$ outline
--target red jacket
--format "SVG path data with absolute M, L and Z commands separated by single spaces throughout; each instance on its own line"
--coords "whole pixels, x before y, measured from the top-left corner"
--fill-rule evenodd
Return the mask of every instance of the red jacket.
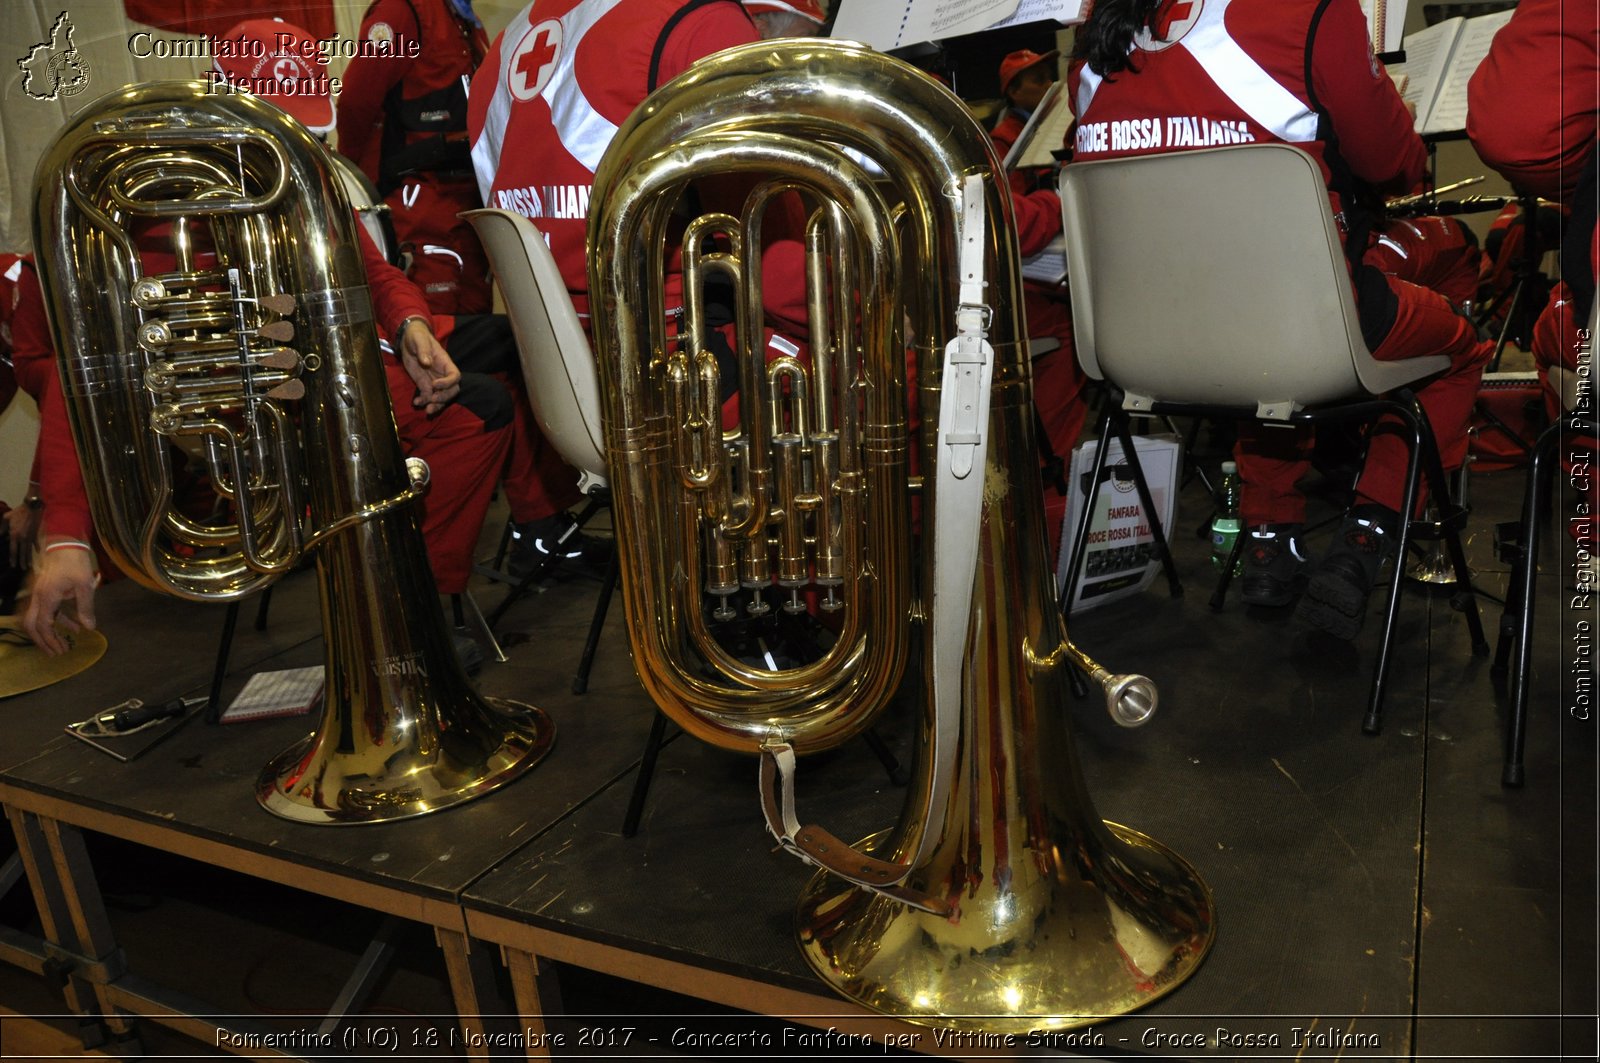
M 694 60 L 725 48 L 760 39 L 739 2 L 721 0 L 534 0 L 496 38 L 472 85 L 468 117 L 474 165 L 485 205 L 513 210 L 533 219 L 548 239 L 558 265 L 582 313 L 587 292 L 586 221 L 595 169 L 620 125 L 651 90 L 686 69 Z
M 482 27 L 457 17 L 446 0 L 374 0 L 362 21 L 361 40 L 389 40 L 396 43 L 391 55 L 353 57 L 346 68 L 337 110 L 338 150 L 355 161 L 385 194 L 395 185 L 398 173 L 407 168 L 406 154 L 411 154 L 418 170 L 471 173 L 466 150 L 466 85 L 488 47 Z M 437 154 L 446 164 L 430 165 L 427 158 Z M 454 142 L 455 152 L 448 152 L 447 143 Z
M 1525 192 L 1567 202 L 1572 196 L 1583 164 L 1597 141 L 1596 87 L 1600 74 L 1600 10 L 1592 0 L 1564 3 L 1559 0 L 1521 0 L 1508 23 L 1495 34 L 1489 51 L 1469 81 L 1467 133 L 1481 159 Z
M 1342 207 L 1328 162 L 1328 145 L 1319 132 L 1313 96 L 1329 117 L 1342 156 L 1355 177 L 1382 192 L 1405 193 L 1423 178 L 1427 152 L 1393 83 L 1372 54 L 1358 0 L 1331 0 L 1313 36 L 1310 22 L 1319 0 L 1193 0 L 1168 9 L 1179 14 L 1166 28 L 1164 41 L 1135 41 L 1132 69 L 1105 80 L 1078 61 L 1068 77 L 1077 118 L 1072 131 L 1074 162 L 1248 142 L 1292 142 L 1321 163 L 1336 213 Z
M 1035 175 L 1012 169 L 1007 173 L 1011 189 L 1021 257 L 1029 258 L 1043 250 L 1063 231 L 1063 221 L 1059 198 L 1054 189 L 1040 185 Z M 1002 160 L 1024 128 L 1025 118 L 1011 107 L 990 133 Z

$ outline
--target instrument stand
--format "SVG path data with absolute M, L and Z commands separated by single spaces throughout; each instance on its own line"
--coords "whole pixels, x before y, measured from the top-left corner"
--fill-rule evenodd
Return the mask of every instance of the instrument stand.
M 576 695 L 585 693 L 610 603 L 616 590 L 620 575 L 621 556 L 614 551 L 606 573 L 592 619 L 579 667 L 571 686 L 572 693 Z
M 668 717 L 658 710 L 654 716 L 641 759 L 639 770 L 626 812 L 622 829 L 622 837 L 633 838 L 636 834 L 660 749 L 665 742 Z M 862 734 L 863 739 L 878 757 L 893 784 L 897 786 L 906 786 L 909 782 L 909 775 L 875 729 L 869 727 Z
M 235 631 L 241 602 L 237 598 L 228 604 L 218 648 L 206 710 L 206 722 L 217 723 L 222 710 L 220 698 L 222 684 L 227 672 L 231 646 Z M 265 631 L 272 590 L 270 586 L 260 593 L 254 627 L 257 632 Z
M 1546 250 L 1540 240 L 1538 219 L 1539 201 L 1537 196 L 1518 193 L 1520 215 L 1519 222 L 1523 230 L 1523 243 L 1520 255 L 1514 262 L 1515 277 L 1493 354 L 1485 369 L 1488 374 L 1498 371 L 1505 345 L 1514 334 L 1520 337 L 1530 337 L 1534 321 L 1543 308 L 1551 284 L 1540 268 Z M 1492 305 L 1486 308 L 1481 320 L 1487 322 Z

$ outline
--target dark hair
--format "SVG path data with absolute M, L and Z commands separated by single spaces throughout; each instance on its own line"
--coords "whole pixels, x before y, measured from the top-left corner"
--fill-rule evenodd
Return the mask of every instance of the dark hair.
M 1105 76 L 1133 68 L 1129 53 L 1135 35 L 1148 24 L 1162 0 L 1094 0 L 1089 17 L 1076 33 L 1073 57 L 1082 60 L 1097 74 Z

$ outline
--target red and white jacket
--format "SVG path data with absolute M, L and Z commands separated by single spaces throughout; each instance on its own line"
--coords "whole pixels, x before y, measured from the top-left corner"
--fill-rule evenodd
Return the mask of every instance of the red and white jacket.
M 718 50 L 760 39 L 752 22 L 736 0 L 534 0 L 497 37 L 471 86 L 468 121 L 474 167 L 485 205 L 513 210 L 534 220 L 548 239 L 558 265 L 582 313 L 586 309 L 587 265 L 585 251 L 586 219 L 595 170 L 620 125 L 651 91 L 684 70 L 695 60 Z
M 1355 178 L 1381 192 L 1406 192 L 1423 177 L 1427 153 L 1396 88 L 1373 54 L 1358 0 L 1168 0 L 1158 11 L 1154 26 L 1134 39 L 1133 68 L 1104 79 L 1079 61 L 1068 75 L 1077 118 L 1070 135 L 1074 162 L 1252 142 L 1292 142 L 1321 163 L 1336 214 L 1341 208 L 1328 153 L 1327 129 L 1319 128 L 1318 104 L 1327 117 L 1341 156 Z

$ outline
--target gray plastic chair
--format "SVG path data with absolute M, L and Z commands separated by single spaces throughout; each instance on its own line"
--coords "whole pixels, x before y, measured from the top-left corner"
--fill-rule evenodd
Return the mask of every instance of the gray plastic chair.
M 464 212 L 483 244 L 503 297 L 516 341 L 526 390 L 534 415 L 547 440 L 579 474 L 579 487 L 589 500 L 576 521 L 580 527 L 610 501 L 604 454 L 598 378 L 588 338 L 543 235 L 527 217 L 503 209 L 487 208 Z M 580 667 L 572 688 L 574 693 L 584 692 L 610 600 L 619 576 L 615 557 L 605 578 Z M 489 619 L 494 622 L 547 571 L 543 565 L 519 581 Z
M 1370 421 L 1391 412 L 1411 431 L 1399 560 L 1409 547 L 1419 467 L 1426 471 L 1434 498 L 1449 498 L 1431 429 L 1409 387 L 1449 367 L 1443 355 L 1387 363 L 1373 359 L 1362 338 L 1348 267 L 1320 168 L 1308 154 L 1290 144 L 1254 144 L 1068 165 L 1060 181 L 1077 352 L 1087 376 L 1110 383 L 1121 399 L 1107 403 L 1101 436 L 1133 412 L 1228 417 L 1294 424 L 1334 418 Z M 1398 608 L 1403 564 L 1397 562 L 1364 731 L 1378 732 Z M 1440 528 L 1455 570 L 1476 653 L 1488 653 L 1458 533 L 1465 516 L 1457 511 Z M 1087 525 L 1080 525 L 1068 593 L 1074 588 Z

